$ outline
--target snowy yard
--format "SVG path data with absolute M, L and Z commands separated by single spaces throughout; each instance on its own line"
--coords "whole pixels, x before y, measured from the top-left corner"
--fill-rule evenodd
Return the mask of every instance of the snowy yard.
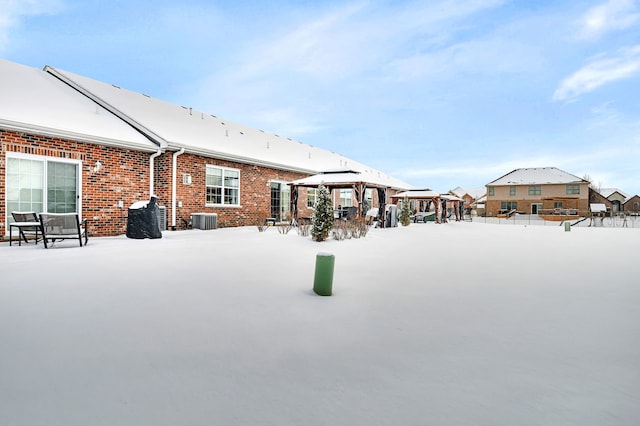
M 363 239 L 317 243 L 291 232 L 283 236 L 273 229 L 261 234 L 256 227 L 168 232 L 160 240 L 131 240 L 124 237 L 90 239 L 87 247 L 79 248 L 76 241 L 61 242 L 47 251 L 40 245 L 0 246 L 0 424 L 16 426 L 241 425 L 633 425 L 640 419 L 640 296 L 639 229 L 577 227 L 569 232 L 558 226 L 504 226 L 465 222 L 438 225 L 430 223 L 392 229 L 374 229 Z M 315 255 L 322 250 L 335 254 L 334 296 L 321 298 L 312 292 Z

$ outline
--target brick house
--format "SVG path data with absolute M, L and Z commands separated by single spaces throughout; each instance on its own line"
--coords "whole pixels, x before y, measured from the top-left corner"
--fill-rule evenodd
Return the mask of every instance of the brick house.
M 623 207 L 623 211 L 630 214 L 635 215 L 640 215 L 640 196 L 636 195 L 630 197 L 624 202 Z
M 600 194 L 608 200 L 611 204 L 611 210 L 614 214 L 623 211 L 623 206 L 629 197 L 626 193 L 616 188 L 601 188 L 599 191 Z
M 487 184 L 486 216 L 495 216 L 513 211 L 529 214 L 540 214 L 560 209 L 567 209 L 576 211 L 580 214 L 586 214 L 589 209 L 589 182 L 554 167 L 546 167 L 542 168 L 525 168 L 517 169 Z
M 478 201 L 486 195 L 486 188 L 468 188 L 458 187 L 454 189 L 449 191 L 449 194 L 453 195 L 462 199 L 463 201 L 463 208 L 471 210 L 477 208 Z
M 346 167 L 368 174 L 381 175 L 378 171 L 343 156 L 280 136 L 227 121 L 220 118 L 48 66 L 42 71 L 0 59 L 0 210 L 0 236 L 6 236 L 11 211 L 20 210 L 59 212 L 78 212 L 89 221 L 89 234 L 97 236 L 124 234 L 126 227 L 127 207 L 136 201 L 147 200 L 153 194 L 166 209 L 167 227 L 174 229 L 184 228 L 193 212 L 217 213 L 219 226 L 236 226 L 253 225 L 271 216 L 286 221 L 289 212 L 290 182 L 325 170 Z M 388 189 L 397 190 L 411 188 L 408 184 L 389 176 L 387 180 Z M 298 194 L 300 209 L 309 209 L 308 190 Z

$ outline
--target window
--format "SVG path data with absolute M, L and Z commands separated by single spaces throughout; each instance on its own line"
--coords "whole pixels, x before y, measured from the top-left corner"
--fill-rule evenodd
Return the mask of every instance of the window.
M 340 189 L 340 198 L 339 205 L 343 207 L 351 207 L 352 205 L 352 189 Z
M 363 205 L 362 211 L 363 209 L 363 214 L 367 212 L 368 210 L 372 208 L 373 204 L 373 189 L 369 188 L 365 189 Z
M 501 202 L 501 210 L 507 211 L 516 210 L 517 210 L 517 202 L 513 201 L 505 201 Z
M 566 187 L 566 194 L 580 194 L 580 185 L 578 184 L 567 184 Z
M 515 196 L 516 194 L 516 186 L 510 186 L 509 195 L 511 196 Z
M 495 187 L 488 187 L 488 191 L 487 195 L 490 196 L 494 196 L 495 194 Z
M 317 200 L 317 188 L 308 188 L 307 195 L 307 207 L 312 208 L 314 207 Z
M 236 169 L 230 169 L 207 165 L 206 168 L 206 204 L 225 205 L 239 206 L 239 202 L 240 196 L 239 192 L 240 182 L 240 171 Z
M 528 195 L 541 195 L 541 186 L 539 185 L 530 185 L 528 189 Z
M 563 207 L 563 202 L 561 201 L 555 201 L 554 204 L 554 208 L 557 209 L 562 209 Z
M 36 156 L 15 154 L 7 154 L 6 183 L 6 219 L 9 224 L 12 220 L 11 211 L 26 211 L 57 213 L 80 212 L 80 178 L 79 171 L 80 161 L 64 160 Z

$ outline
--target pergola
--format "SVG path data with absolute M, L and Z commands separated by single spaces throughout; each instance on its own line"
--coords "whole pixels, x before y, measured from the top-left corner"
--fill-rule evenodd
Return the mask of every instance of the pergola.
M 327 171 L 288 183 L 291 187 L 291 207 L 292 223 L 296 225 L 298 218 L 298 210 L 297 206 L 298 196 L 298 191 L 299 187 L 316 188 L 322 184 L 331 192 L 334 189 L 353 189 L 357 203 L 357 216 L 361 217 L 363 214 L 362 210 L 364 199 L 365 190 L 370 188 L 377 190 L 378 196 L 378 217 L 382 226 L 384 226 L 384 216 L 387 190 L 392 188 L 387 184 L 383 183 L 381 178 L 379 181 L 375 176 L 367 175 L 357 171 L 351 170 L 337 170 L 333 171 Z
M 446 205 L 448 201 L 455 206 L 456 221 L 461 220 L 461 208 L 463 200 L 461 198 L 448 194 L 443 194 L 427 189 L 421 189 L 419 190 L 411 190 L 392 195 L 391 197 L 396 202 L 401 199 L 407 199 L 411 200 L 433 202 L 435 207 L 435 211 L 436 223 L 446 222 Z

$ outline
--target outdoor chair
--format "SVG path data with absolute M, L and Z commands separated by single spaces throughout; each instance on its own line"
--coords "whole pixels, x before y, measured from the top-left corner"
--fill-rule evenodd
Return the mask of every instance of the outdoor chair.
M 37 213 L 33 212 L 11 212 L 14 222 L 9 224 L 10 242 L 10 247 L 12 244 L 12 234 L 13 228 L 18 228 L 18 241 L 20 246 L 23 239 L 28 244 L 27 235 L 34 236 L 36 245 L 40 236 L 42 239 L 41 225 L 39 221 Z
M 84 238 L 84 245 L 88 243 L 87 224 L 86 219 L 80 221 L 78 213 L 40 213 L 41 229 L 45 248 L 49 247 L 48 242 L 50 241 L 52 246 L 57 240 L 74 239 L 78 239 L 80 247 L 84 246 L 82 241 Z

